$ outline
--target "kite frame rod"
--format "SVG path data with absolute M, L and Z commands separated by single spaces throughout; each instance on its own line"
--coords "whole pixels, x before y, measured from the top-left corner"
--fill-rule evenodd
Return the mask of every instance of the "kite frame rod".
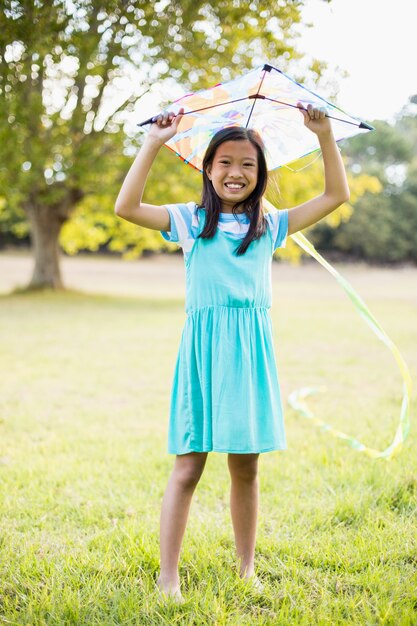
M 243 101 L 248 99 L 248 95 L 244 97 L 239 99 L 223 102 L 194 110 L 185 112 L 184 113 L 183 115 L 193 114 L 194 113 L 221 106 L 225 106 L 225 105 Z M 141 123 L 137 124 L 139 126 L 143 126 L 155 122 L 158 116 L 153 116 L 153 117 Z
M 266 100 L 296 109 L 307 111 L 306 108 L 295 105 L 282 101 L 276 100 L 260 94 L 253 94 L 245 97 L 216 104 L 190 111 L 186 111 L 183 115 L 191 114 L 206 110 L 239 102 L 250 99 L 259 99 Z M 376 130 L 372 126 L 364 122 L 357 123 L 344 119 L 329 115 L 326 112 L 326 117 L 362 128 L 370 130 Z M 141 127 L 155 122 L 158 116 L 154 116 L 136 125 Z
M 344 119 L 333 116 L 326 113 L 325 117 L 339 121 L 356 126 L 360 128 L 366 128 L 370 130 L 374 130 L 374 128 L 366 123 L 362 122 L 354 122 Z M 295 105 L 264 96 L 256 96 L 257 98 L 261 98 L 269 101 L 285 105 L 286 106 L 299 109 L 300 110 L 308 111 L 308 109 Z M 254 97 L 253 95 L 248 97 Z

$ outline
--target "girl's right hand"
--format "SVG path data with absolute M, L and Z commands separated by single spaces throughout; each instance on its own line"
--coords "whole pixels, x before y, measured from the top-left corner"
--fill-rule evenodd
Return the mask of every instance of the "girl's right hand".
M 158 140 L 162 144 L 170 140 L 178 131 L 178 126 L 184 114 L 184 108 L 181 108 L 177 114 L 169 111 L 159 115 L 151 126 L 148 136 Z

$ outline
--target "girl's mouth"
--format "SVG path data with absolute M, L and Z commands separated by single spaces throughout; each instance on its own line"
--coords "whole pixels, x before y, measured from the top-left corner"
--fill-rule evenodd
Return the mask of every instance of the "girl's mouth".
M 245 185 L 242 183 L 225 183 L 226 188 L 230 189 L 231 190 L 239 190 L 243 189 Z

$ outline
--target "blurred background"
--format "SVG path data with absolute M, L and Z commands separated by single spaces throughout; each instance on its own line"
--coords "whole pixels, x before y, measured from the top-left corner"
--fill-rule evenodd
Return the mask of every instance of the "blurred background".
M 63 0 L 55 3 L 7 2 L 1 14 L 0 187 L 0 263 L 3 292 L 13 286 L 13 258 L 20 288 L 62 288 L 65 284 L 61 259 L 83 255 L 134 260 L 145 257 L 181 255 L 176 245 L 167 242 L 156 232 L 132 225 L 114 216 L 114 203 L 123 180 L 145 134 L 135 125 L 182 94 L 232 78 L 267 60 L 351 113 L 374 124 L 376 131 L 340 143 L 349 176 L 352 200 L 310 230 L 308 238 L 331 259 L 383 264 L 415 264 L 417 260 L 417 80 L 408 64 L 413 43 L 409 15 L 413 2 L 400 0 L 394 13 L 377 1 L 344 3 L 339 0 L 278 3 L 225 0 L 216 3 L 155 1 L 109 2 Z M 201 177 L 168 150 L 162 150 L 147 186 L 145 199 L 151 203 L 199 200 Z M 322 164 L 313 155 L 273 173 L 268 195 L 278 208 L 290 207 L 322 191 Z M 295 263 L 300 261 L 301 251 L 291 240 L 279 259 Z M 24 275 L 19 272 L 25 258 Z

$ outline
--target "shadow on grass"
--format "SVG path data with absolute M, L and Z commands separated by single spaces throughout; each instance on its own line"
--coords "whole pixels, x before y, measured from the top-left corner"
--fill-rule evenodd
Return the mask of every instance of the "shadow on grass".
M 103 303 L 115 303 L 115 302 L 140 304 L 141 306 L 153 308 L 165 308 L 185 306 L 185 302 L 184 298 L 156 298 L 149 296 L 112 294 L 104 293 L 93 293 L 85 291 L 65 288 L 59 289 L 45 287 L 41 288 L 25 287 L 18 287 L 7 293 L 0 294 L 0 300 L 8 300 L 14 298 L 23 298 L 43 300 L 49 300 L 58 302 L 63 301 L 83 300 L 92 302 Z

